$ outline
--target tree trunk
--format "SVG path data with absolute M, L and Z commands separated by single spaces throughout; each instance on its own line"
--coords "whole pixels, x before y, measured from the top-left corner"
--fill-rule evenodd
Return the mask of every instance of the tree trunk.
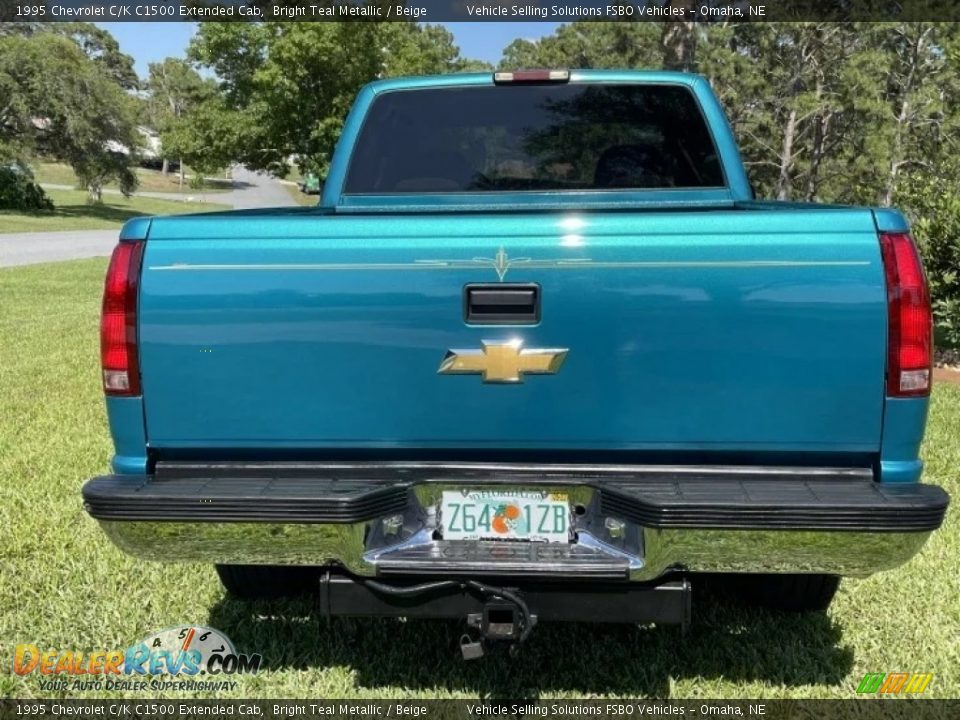
M 179 188 L 182 193 L 184 182 L 184 164 L 182 156 L 179 160 Z
M 811 163 L 807 181 L 806 200 L 811 202 L 816 200 L 819 188 L 819 173 L 824 155 L 824 151 L 828 134 L 828 128 L 832 114 L 816 115 L 814 122 L 814 133 L 813 144 L 811 148 Z
M 88 199 L 90 203 L 98 204 L 102 203 L 102 185 L 99 183 L 92 183 L 88 185 Z
M 791 109 L 789 113 L 783 139 L 781 155 L 780 170 L 776 188 L 777 200 L 784 200 L 788 199 L 790 192 L 790 174 L 792 169 L 793 159 L 793 147 L 796 131 L 797 117 L 797 113 L 795 109 Z
M 817 113 L 813 119 L 813 139 L 811 147 L 811 156 L 810 167 L 807 180 L 806 200 L 814 201 L 818 192 L 819 172 L 824 153 L 827 131 L 831 113 L 827 111 Z M 818 77 L 816 86 L 815 95 L 818 107 L 822 99 L 823 93 L 823 83 L 822 78 Z
M 166 177 L 169 173 L 169 160 L 165 157 L 162 162 L 162 170 L 161 168 L 162 175 Z
M 921 60 L 920 55 L 924 48 L 925 40 L 930 31 L 927 29 L 918 36 L 911 49 L 910 65 L 902 85 L 902 95 L 896 121 L 887 176 L 881 199 L 881 205 L 887 207 L 893 204 L 893 198 L 900 168 L 903 164 L 903 156 L 904 135 L 910 114 L 910 97 L 916 81 Z
M 697 30 L 696 23 L 691 21 L 669 21 L 663 23 L 661 39 L 661 46 L 663 53 L 663 68 L 669 70 L 696 71 L 696 60 Z M 684 17 L 693 17 L 695 9 L 695 0 L 670 0 L 670 8 L 682 8 L 686 11 Z
M 900 157 L 902 153 L 904 127 L 909 111 L 909 101 L 905 95 L 902 102 L 895 129 L 891 150 L 889 169 L 881 202 L 881 206 L 888 207 L 892 205 L 895 186 L 901 164 Z

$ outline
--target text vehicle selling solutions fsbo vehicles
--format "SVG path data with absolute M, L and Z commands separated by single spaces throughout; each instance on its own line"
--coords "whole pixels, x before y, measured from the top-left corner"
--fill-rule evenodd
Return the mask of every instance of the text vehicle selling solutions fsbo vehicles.
M 797 610 L 826 608 L 841 576 L 864 576 L 908 561 L 942 521 L 949 498 L 939 487 L 922 483 L 919 457 L 931 380 L 931 317 L 924 274 L 905 218 L 896 210 L 755 201 L 728 124 L 706 80 L 689 74 L 557 70 L 383 80 L 364 87 L 346 121 L 318 206 L 136 219 L 124 227 L 106 279 L 102 325 L 103 384 L 116 452 L 111 475 L 92 479 L 82 489 L 86 508 L 119 547 L 142 558 L 213 562 L 228 590 L 245 597 L 314 590 L 323 614 L 464 618 L 471 627 L 464 655 L 479 655 L 485 640 L 523 641 L 537 622 L 560 620 L 687 623 L 692 585 L 703 576 L 768 605 Z

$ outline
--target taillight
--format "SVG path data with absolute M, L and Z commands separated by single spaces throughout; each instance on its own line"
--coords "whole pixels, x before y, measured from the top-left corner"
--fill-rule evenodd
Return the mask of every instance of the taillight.
M 137 340 L 137 306 L 138 286 L 143 247 L 143 241 L 119 243 L 113 251 L 106 277 L 102 308 L 101 329 L 101 359 L 104 390 L 106 394 L 116 396 L 131 396 L 140 394 L 140 385 Z
M 921 262 L 913 239 L 906 233 L 880 233 L 880 240 L 887 287 L 888 327 L 887 395 L 897 397 L 929 395 L 932 363 L 932 317 L 929 295 Z

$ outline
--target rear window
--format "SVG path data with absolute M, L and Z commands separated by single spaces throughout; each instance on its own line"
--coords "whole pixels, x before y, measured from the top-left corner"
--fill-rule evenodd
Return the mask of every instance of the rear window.
M 377 97 L 370 107 L 353 154 L 343 192 L 350 194 L 454 193 L 518 191 L 702 188 L 725 186 L 720 163 L 708 129 L 693 94 L 686 87 L 661 85 L 561 85 L 463 87 L 388 92 Z

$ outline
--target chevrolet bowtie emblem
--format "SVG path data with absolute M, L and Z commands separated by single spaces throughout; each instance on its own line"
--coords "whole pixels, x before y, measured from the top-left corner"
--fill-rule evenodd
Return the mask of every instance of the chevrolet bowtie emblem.
M 568 353 L 568 349 L 544 349 L 538 348 L 522 349 L 522 340 L 514 340 L 504 343 L 482 341 L 482 349 L 449 349 L 437 372 L 443 374 L 482 374 L 484 383 L 516 383 L 523 382 L 523 374 L 554 374 L 559 370 Z

